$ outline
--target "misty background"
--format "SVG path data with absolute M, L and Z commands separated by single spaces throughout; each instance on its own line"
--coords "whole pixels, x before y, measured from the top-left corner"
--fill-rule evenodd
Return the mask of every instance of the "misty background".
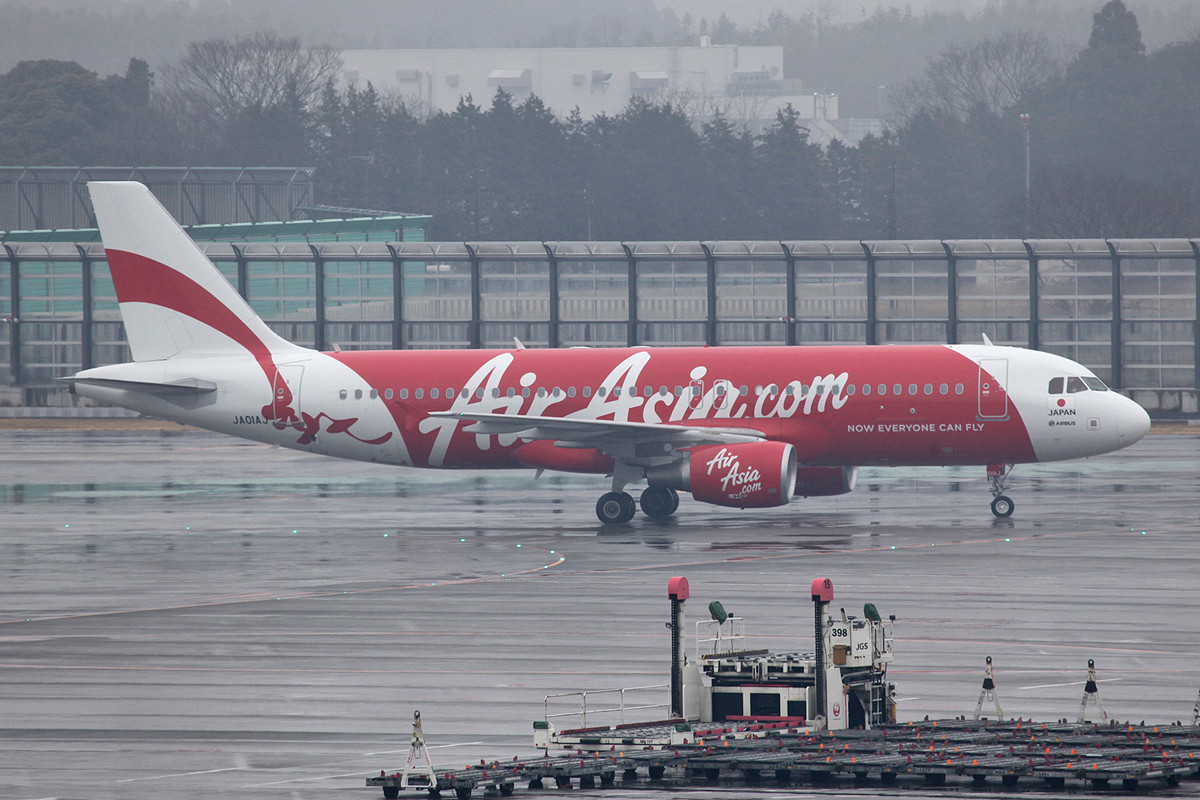
M 619 239 L 1195 236 L 1200 230 L 1200 5 L 1180 0 L 940 2 L 906 4 L 695 0 L 439 0 L 288 0 L 113 2 L 94 0 L 0 1 L 0 165 L 313 166 L 322 203 L 433 214 L 433 239 Z M 731 118 L 696 116 L 680 97 L 635 98 L 621 114 L 591 118 L 506 95 L 466 98 L 454 112 L 431 113 L 370 87 L 346 88 L 338 79 L 340 50 L 382 48 L 696 46 L 704 36 L 714 44 L 782 46 L 785 76 L 838 95 L 841 117 L 882 117 L 887 131 L 854 144 L 814 145 L 798 115 L 785 109 L 765 132 L 753 134 Z

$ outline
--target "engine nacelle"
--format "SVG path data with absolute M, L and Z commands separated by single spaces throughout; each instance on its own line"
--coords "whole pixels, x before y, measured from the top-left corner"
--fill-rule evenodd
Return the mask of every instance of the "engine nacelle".
M 796 472 L 795 496 L 802 497 L 834 496 L 849 493 L 854 489 L 857 479 L 857 467 L 803 467 Z
M 693 448 L 686 462 L 648 469 L 647 478 L 651 484 L 691 492 L 696 500 L 716 505 L 743 508 L 759 508 L 785 505 L 792 499 L 797 476 L 797 458 L 794 446 L 783 442 L 766 441 L 732 445 L 710 445 Z

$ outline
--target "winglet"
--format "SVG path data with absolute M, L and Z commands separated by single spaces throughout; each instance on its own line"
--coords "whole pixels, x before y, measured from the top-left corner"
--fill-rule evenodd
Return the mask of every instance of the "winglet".
M 989 347 L 995 346 L 992 342 L 985 332 L 984 334 L 983 332 L 982 337 L 985 345 Z

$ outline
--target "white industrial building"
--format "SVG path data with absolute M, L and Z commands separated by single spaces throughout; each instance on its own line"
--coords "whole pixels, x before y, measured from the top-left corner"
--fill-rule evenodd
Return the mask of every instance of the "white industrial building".
M 468 96 L 485 109 L 499 88 L 511 94 L 518 103 L 532 93 L 561 118 L 577 107 L 584 118 L 620 114 L 634 96 L 672 99 L 700 120 L 720 111 L 734 123 L 746 124 L 756 134 L 775 121 L 776 112 L 790 103 L 805 121 L 813 141 L 824 144 L 836 138 L 853 143 L 879 126 L 876 120 L 839 120 L 837 94 L 804 90 L 801 80 L 783 78 L 783 47 L 770 46 L 705 45 L 685 47 L 434 49 L 424 50 L 344 50 L 343 84 L 364 87 L 368 82 L 380 93 L 397 96 L 428 112 L 453 111 L 461 99 Z

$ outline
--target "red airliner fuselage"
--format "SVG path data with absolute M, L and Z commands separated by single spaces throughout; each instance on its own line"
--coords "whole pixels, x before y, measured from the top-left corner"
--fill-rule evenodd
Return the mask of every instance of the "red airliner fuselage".
M 612 489 L 596 505 L 603 523 L 629 521 L 636 506 L 624 487 L 645 480 L 640 507 L 652 518 L 673 514 L 681 490 L 704 502 L 741 508 L 784 505 L 795 495 L 837 494 L 853 488 L 856 467 L 866 465 L 989 465 L 997 516 L 1010 515 L 1013 503 L 1003 496 L 1005 465 L 1091 456 L 1129 445 L 1147 432 L 1150 420 L 1141 408 L 1108 388 L 1088 369 L 1060 356 L 1017 348 L 973 345 L 767 347 L 317 352 L 288 343 L 269 330 L 140 183 L 98 183 L 90 187 L 134 361 L 80 372 L 70 379 L 75 392 L 163 418 L 273 444 L 352 459 L 433 468 L 532 468 L 612 475 Z

